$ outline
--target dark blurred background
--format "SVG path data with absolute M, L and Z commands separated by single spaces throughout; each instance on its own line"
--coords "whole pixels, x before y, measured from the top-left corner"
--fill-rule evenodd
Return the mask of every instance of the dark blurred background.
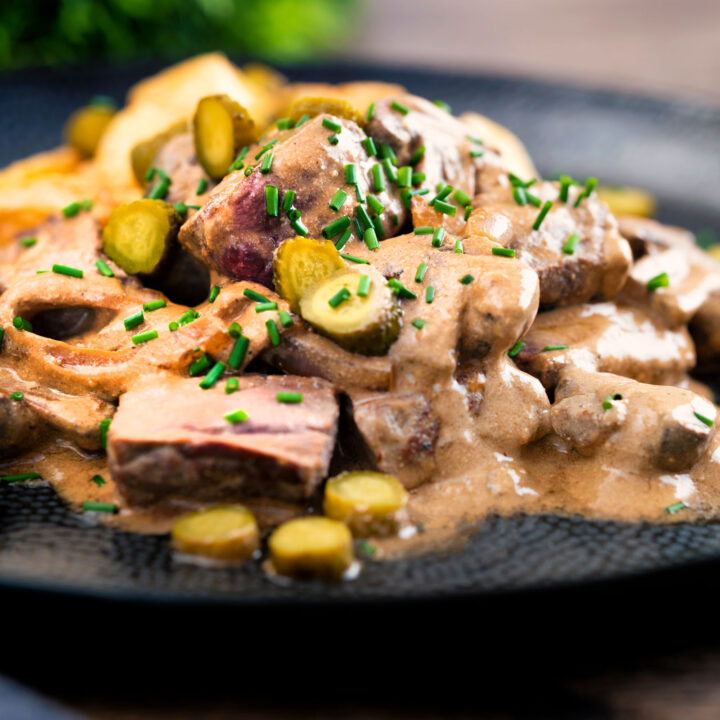
M 0 4 L 0 69 L 109 59 L 125 61 L 165 58 L 169 60 L 212 49 L 283 63 L 308 62 L 332 56 L 367 62 L 528 75 L 704 100 L 720 105 L 720 2 L 716 0 L 603 0 L 597 3 L 574 0 L 275 0 L 6 0 Z

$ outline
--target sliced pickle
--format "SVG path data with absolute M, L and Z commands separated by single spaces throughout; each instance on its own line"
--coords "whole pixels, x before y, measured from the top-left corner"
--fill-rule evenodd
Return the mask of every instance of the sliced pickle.
M 71 114 L 64 127 L 63 133 L 66 143 L 86 157 L 93 157 L 103 134 L 116 112 L 114 108 L 107 105 L 96 104 L 80 108 Z
M 344 263 L 333 243 L 327 240 L 318 240 L 297 236 L 284 242 L 276 249 L 273 266 L 275 287 L 278 294 L 288 302 L 293 312 L 298 313 L 300 298 L 311 287 L 345 267 Z
M 214 95 L 202 98 L 198 103 L 193 120 L 193 129 L 195 146 L 198 159 L 209 176 L 216 180 L 226 176 L 241 147 L 253 144 L 257 139 L 257 132 L 254 123 L 245 109 L 239 104 L 226 95 Z
M 293 121 L 297 122 L 302 117 L 306 115 L 312 117 L 322 114 L 328 114 L 333 116 L 350 120 L 363 127 L 365 121 L 363 115 L 352 105 L 347 101 L 334 98 L 312 97 L 304 97 L 297 100 L 290 108 L 289 115 Z
M 331 339 L 346 350 L 366 355 L 385 355 L 392 343 L 397 339 L 401 324 L 401 310 L 395 296 L 380 273 L 369 265 L 360 270 L 347 269 L 336 272 L 332 276 L 308 289 L 300 299 L 300 315 L 320 333 Z M 361 296 L 356 293 L 363 274 L 371 277 L 367 295 Z M 346 297 L 337 304 L 333 305 L 344 292 Z
M 103 249 L 106 255 L 129 274 L 152 274 L 167 256 L 176 237 L 182 219 L 172 205 L 162 200 L 143 199 L 119 206 L 112 212 L 103 233 Z
M 174 137 L 188 131 L 188 122 L 184 120 L 174 124 L 162 132 L 135 145 L 131 152 L 131 162 L 133 173 L 138 183 L 142 185 L 146 182 L 146 175 L 161 147 Z
M 258 526 L 252 512 L 243 506 L 217 506 L 183 515 L 174 524 L 172 530 L 172 544 L 175 549 L 188 554 L 204 555 L 212 558 L 228 560 L 244 560 L 249 558 L 257 551 L 259 544 Z
M 325 488 L 324 505 L 324 512 L 329 517 L 343 522 L 349 526 L 355 536 L 364 537 L 371 535 L 388 535 L 397 532 L 401 512 L 407 504 L 408 494 L 405 488 L 394 476 L 372 471 L 354 471 L 343 473 L 328 480 Z
M 291 520 L 280 525 L 271 535 L 268 543 L 273 567 L 278 574 L 294 577 L 318 577 L 326 579 L 339 579 L 352 563 L 353 559 L 352 535 L 346 525 L 338 521 L 323 517 L 304 517 Z

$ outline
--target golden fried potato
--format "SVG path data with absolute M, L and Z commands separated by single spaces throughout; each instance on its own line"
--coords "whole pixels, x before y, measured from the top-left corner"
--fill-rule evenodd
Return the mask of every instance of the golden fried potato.
M 67 146 L 62 146 L 51 150 L 35 154 L 15 162 L 0 171 L 0 188 L 15 188 L 24 186 L 33 181 L 44 176 L 71 173 L 76 171 L 81 162 L 82 158 L 80 154 L 72 148 Z
M 527 150 L 521 140 L 507 128 L 486 117 L 474 112 L 466 112 L 458 118 L 468 127 L 469 134 L 480 139 L 489 147 L 500 151 L 506 169 L 524 179 L 539 178 L 539 174 Z
M 631 215 L 645 217 L 650 217 L 654 214 L 656 207 L 656 198 L 649 192 L 638 188 L 623 186 L 599 186 L 596 193 L 600 199 L 607 203 L 612 213 L 616 215 Z

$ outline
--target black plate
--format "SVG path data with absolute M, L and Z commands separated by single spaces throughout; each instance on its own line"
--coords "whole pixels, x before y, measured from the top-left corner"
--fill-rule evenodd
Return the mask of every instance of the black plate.
M 605 580 L 720 559 L 720 526 L 683 524 L 670 526 L 587 521 L 580 518 L 549 516 L 493 518 L 483 524 L 464 551 L 452 555 L 388 564 L 367 563 L 358 580 L 333 587 L 314 583 L 282 585 L 268 581 L 257 564 L 234 570 L 207 569 L 175 563 L 164 538 L 141 536 L 90 525 L 87 519 L 68 512 L 49 488 L 0 487 L 0 586 L 144 601 L 184 600 L 205 603 L 253 604 L 460 597 Z M 372 78 L 401 83 L 415 93 L 448 101 L 456 112 L 473 109 L 490 116 L 521 135 L 543 173 L 568 172 L 579 178 L 596 174 L 602 182 L 636 184 L 658 194 L 660 219 L 698 230 L 709 229 L 720 235 L 720 208 L 716 207 L 714 189 L 720 186 L 720 111 L 699 106 L 499 77 L 451 75 L 336 65 L 286 70 L 291 79 L 338 81 Z M 156 68 L 148 66 L 127 69 L 94 68 L 69 71 L 33 71 L 4 76 L 0 104 L 0 165 L 58 143 L 63 119 L 93 93 L 111 94 L 121 99 L 129 84 Z

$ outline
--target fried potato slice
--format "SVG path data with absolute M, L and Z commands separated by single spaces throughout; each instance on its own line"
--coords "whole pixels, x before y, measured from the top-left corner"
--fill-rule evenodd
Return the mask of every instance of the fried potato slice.
M 76 150 L 67 146 L 62 146 L 48 151 L 37 153 L 12 163 L 0 171 L 0 188 L 12 188 L 23 187 L 31 182 L 48 175 L 68 174 L 77 171 L 83 157 Z

